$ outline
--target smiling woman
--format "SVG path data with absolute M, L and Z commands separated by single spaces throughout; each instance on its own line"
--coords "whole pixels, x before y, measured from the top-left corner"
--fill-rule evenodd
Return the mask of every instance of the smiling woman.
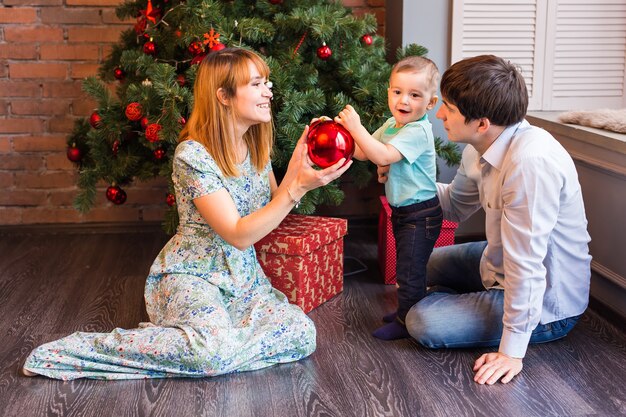
M 259 265 L 253 245 L 277 226 L 306 192 L 334 181 L 350 167 L 350 161 L 343 166 L 343 160 L 324 170 L 315 170 L 306 157 L 305 127 L 280 186 L 276 182 L 269 157 L 272 141 L 271 113 L 269 104 L 272 94 L 267 84 L 269 69 L 258 55 L 243 49 L 225 49 L 211 54 L 200 63 L 194 90 L 194 107 L 188 124 L 181 133 L 173 162 L 173 180 L 180 223 L 177 232 L 163 248 L 152 265 L 145 287 L 146 310 L 151 321 L 131 330 L 116 329 L 109 333 L 76 333 L 36 348 L 25 361 L 24 374 L 38 374 L 61 379 L 91 378 L 120 379 L 211 376 L 238 371 L 254 370 L 281 363 L 296 361 L 309 355 L 316 349 L 316 332 L 313 322 L 297 307 L 288 303 L 285 296 L 273 288 Z

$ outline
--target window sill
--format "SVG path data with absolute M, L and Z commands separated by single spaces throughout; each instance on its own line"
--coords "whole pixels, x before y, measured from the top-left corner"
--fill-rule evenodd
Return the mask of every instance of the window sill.
M 558 121 L 558 117 L 561 112 L 529 112 L 526 119 L 533 125 L 540 127 L 550 132 L 568 151 L 576 161 L 611 173 L 620 177 L 626 178 L 626 135 L 606 130 L 571 124 L 566 124 Z

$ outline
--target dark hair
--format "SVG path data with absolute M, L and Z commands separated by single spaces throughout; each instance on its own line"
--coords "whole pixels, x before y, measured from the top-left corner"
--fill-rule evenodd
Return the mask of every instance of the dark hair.
M 523 77 L 517 68 L 508 61 L 493 55 L 482 55 L 459 61 L 446 70 L 442 78 L 440 88 L 443 100 L 457 107 L 467 123 L 484 117 L 489 119 L 491 123 L 500 126 L 509 126 L 519 122 L 525 117 L 528 105 L 528 91 Z

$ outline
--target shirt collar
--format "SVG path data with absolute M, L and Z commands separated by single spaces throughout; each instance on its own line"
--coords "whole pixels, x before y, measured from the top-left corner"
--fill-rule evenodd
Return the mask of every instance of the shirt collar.
M 508 151 L 511 142 L 516 133 L 521 129 L 525 128 L 530 124 L 525 120 L 519 122 L 506 128 L 490 146 L 480 158 L 500 171 L 504 159 Z

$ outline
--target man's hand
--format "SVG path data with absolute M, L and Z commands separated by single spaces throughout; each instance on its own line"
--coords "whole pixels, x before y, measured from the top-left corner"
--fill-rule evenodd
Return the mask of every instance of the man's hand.
M 387 174 L 388 174 L 390 168 L 388 164 L 383 166 L 378 165 L 377 168 L 378 182 L 383 184 L 387 182 L 388 178 Z
M 510 382 L 514 376 L 520 373 L 523 366 L 521 358 L 513 358 L 503 353 L 497 352 L 484 354 L 476 360 L 473 369 L 476 373 L 474 377 L 474 381 L 480 384 L 487 384 L 492 385 L 502 378 L 501 382 L 506 383 Z

